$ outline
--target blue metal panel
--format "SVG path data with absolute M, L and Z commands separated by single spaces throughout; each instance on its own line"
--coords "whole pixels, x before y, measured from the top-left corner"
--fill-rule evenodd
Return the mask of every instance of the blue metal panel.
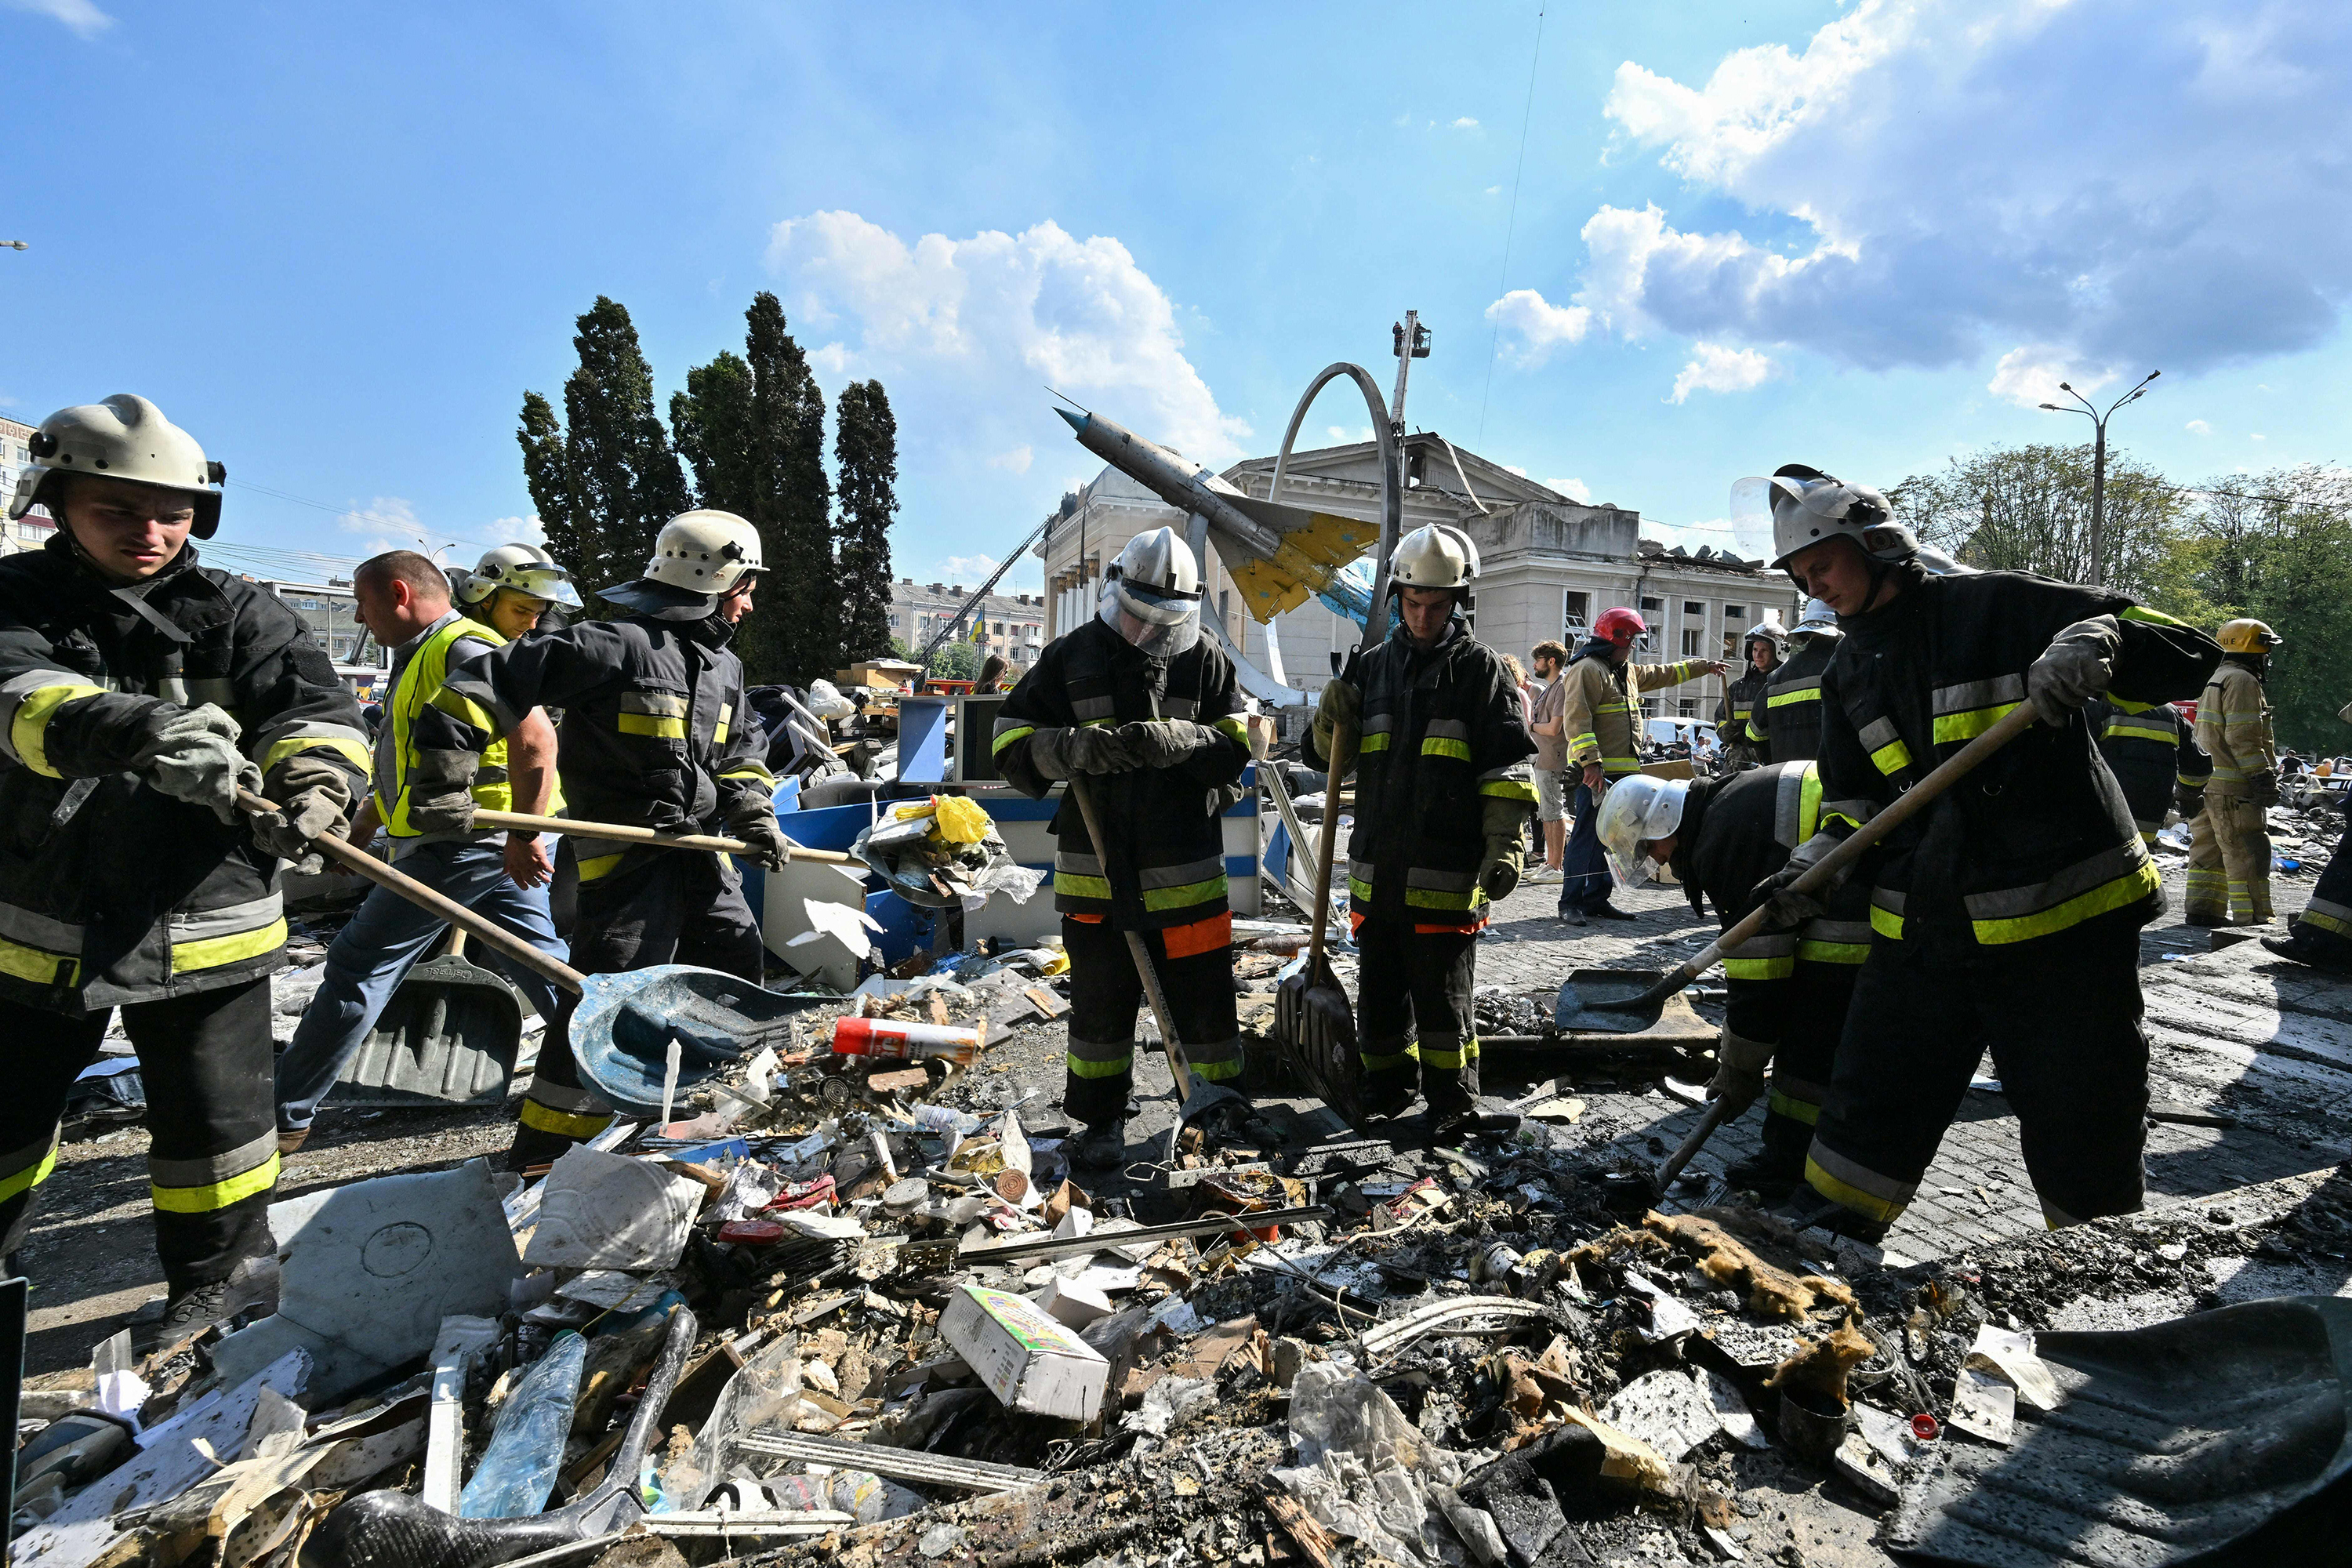
M 928 951 L 932 938 L 932 911 L 918 909 L 895 893 L 887 890 L 867 895 L 866 913 L 882 924 L 882 931 L 868 933 L 881 952 L 884 966 L 894 966 L 919 951 Z
M 943 697 L 902 696 L 898 702 L 898 781 L 921 786 L 947 782 L 946 729 L 950 700 Z

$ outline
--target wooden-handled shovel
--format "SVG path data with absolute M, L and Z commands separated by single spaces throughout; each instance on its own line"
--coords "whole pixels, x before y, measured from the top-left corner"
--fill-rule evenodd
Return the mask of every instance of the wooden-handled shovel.
M 1765 904 L 1735 923 L 1713 943 L 1657 983 L 1632 994 L 1609 994 L 1608 970 L 1577 970 L 1563 986 L 1559 1016 L 1564 1028 L 1625 1033 L 1636 1032 L 1658 1022 L 1665 1000 L 1699 977 L 1709 967 L 1762 930 L 1769 910 Z M 2038 721 L 2032 702 L 2022 702 L 1863 825 L 1788 888 L 1790 893 L 1811 894 L 1829 889 L 1866 852 L 1996 752 Z
M 472 818 L 476 828 L 530 831 L 665 847 L 752 856 L 761 853 L 756 847 L 738 839 L 713 836 L 669 833 L 651 828 L 477 808 Z M 806 848 L 786 840 L 785 858 L 835 864 L 857 864 L 846 853 Z

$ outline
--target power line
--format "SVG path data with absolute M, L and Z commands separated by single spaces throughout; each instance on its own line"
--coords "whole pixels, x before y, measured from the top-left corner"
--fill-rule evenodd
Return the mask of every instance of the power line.
M 1496 295 L 1498 304 L 1507 283 L 1508 260 L 1515 233 L 1516 215 L 1528 134 L 1544 22 L 1544 9 L 1539 5 L 1538 27 L 1530 64 L 1530 77 L 1523 115 L 1522 136 L 1519 146 Z M 1491 394 L 1492 377 L 1498 351 L 1500 318 L 1495 320 L 1490 336 L 1490 355 L 1475 443 L 1483 448 L 1483 427 Z

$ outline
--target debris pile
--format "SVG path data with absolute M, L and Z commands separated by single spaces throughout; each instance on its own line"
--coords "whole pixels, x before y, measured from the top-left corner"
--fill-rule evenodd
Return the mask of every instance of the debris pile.
M 1459 1150 L 1396 1147 L 1306 1116 L 1253 1125 L 1264 1146 L 1205 1148 L 1192 1135 L 1090 1192 L 1065 1154 L 1069 1127 L 987 1062 L 1005 1018 L 1057 1016 L 1062 954 L 1046 948 L 943 960 L 924 974 L 867 981 L 835 1019 L 803 1015 L 790 1044 L 679 1089 L 674 1120 L 617 1124 L 525 1184 L 476 1163 L 311 1192 L 272 1207 L 275 1258 L 239 1274 L 236 1324 L 135 1362 L 119 1335 L 86 1371 L 33 1381 L 16 1500 L 17 1563 L 40 1564 L 682 1563 L 1279 1563 L 1511 1565 L 1790 1560 L 1791 1499 L 1878 1524 L 1884 1542 L 1970 1561 L 1995 1550 L 1969 1498 L 2021 1508 L 2035 1482 L 2021 1457 L 2084 1427 L 2067 1408 L 2146 1370 L 2131 1335 L 2049 1331 L 2063 1304 L 2088 1294 L 2165 1290 L 2232 1244 L 2297 1258 L 2342 1252 L 2346 1206 L 2307 1200 L 2255 1238 L 2200 1215 L 2097 1224 L 2016 1253 L 1892 1268 L 1879 1252 L 1737 1207 L 1622 1212 L 1622 1161 L 1529 1127 Z M 2272 1509 L 2239 1495 L 2221 1456 L 2179 1538 L 2212 1545 L 2333 1486 L 2344 1397 L 2324 1303 L 2294 1319 L 2226 1321 L 2238 1307 L 2160 1325 L 2176 1370 L 2197 1360 L 2192 1326 L 2220 1321 L 2242 1405 L 2287 1435 L 2267 1446 Z M 2229 1401 L 2178 1370 L 2121 1394 L 2223 1431 Z M 2085 1493 L 2051 1531 L 2103 1514 Z

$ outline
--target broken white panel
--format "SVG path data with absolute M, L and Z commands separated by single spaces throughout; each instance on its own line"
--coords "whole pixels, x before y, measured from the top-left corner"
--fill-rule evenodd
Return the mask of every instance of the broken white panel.
M 2061 1396 L 2055 1381 L 2047 1365 L 2038 1357 L 2032 1332 L 2005 1330 L 1989 1323 L 1980 1327 L 1964 1364 L 1998 1373 L 2014 1385 L 2021 1399 L 2041 1410 L 2054 1410 Z
M 1715 1402 L 1701 1391 L 1691 1376 L 1679 1371 L 1660 1371 L 1643 1375 L 1619 1390 L 1601 1412 L 1603 1422 L 1647 1444 L 1670 1461 L 1679 1461 L 1689 1450 L 1715 1434 L 1720 1423 Z
M 309 1391 L 316 1406 L 331 1405 L 349 1391 L 429 1352 L 445 1317 L 455 1314 L 493 1317 L 505 1310 L 520 1268 L 492 1175 L 484 1161 L 473 1161 L 453 1171 L 377 1177 L 332 1190 L 282 1246 L 279 1311 L 225 1338 L 214 1352 L 215 1367 L 226 1383 L 240 1383 L 299 1347 L 312 1357 Z
M 780 869 L 764 874 L 761 934 L 765 947 L 804 974 L 810 973 L 789 951 L 790 943 L 821 931 L 810 914 L 812 905 L 846 908 L 862 914 L 865 896 L 864 868 L 794 859 Z M 848 984 L 837 988 L 846 991 L 856 980 L 854 964 Z
M 142 1436 L 140 1453 L 94 1484 L 84 1488 L 46 1520 L 15 1541 L 10 1560 L 16 1565 L 39 1564 L 41 1568 L 86 1568 L 107 1553 L 119 1533 L 112 1516 L 179 1496 L 220 1468 L 219 1455 L 237 1453 L 250 1430 L 265 1388 L 289 1399 L 304 1391 L 312 1368 L 308 1355 L 297 1349 L 227 1391 L 215 1389 Z
M 2015 1387 L 1996 1373 L 1965 1363 L 1958 1374 L 1955 1395 L 1946 1424 L 2001 1446 L 2009 1446 L 2014 1439 Z
M 1738 1386 L 1729 1378 L 1711 1368 L 1704 1368 L 1700 1372 L 1719 1427 L 1737 1443 L 1752 1449 L 1768 1449 L 1771 1445 L 1748 1405 Z
M 540 1216 L 525 1249 L 524 1261 L 536 1267 L 658 1270 L 677 1266 L 707 1189 L 701 1182 L 648 1162 L 574 1146 L 558 1158 L 543 1183 Z
M 457 1513 L 464 1448 L 463 1403 L 471 1366 L 477 1357 L 498 1342 L 499 1325 L 495 1319 L 456 1314 L 444 1320 L 430 1357 L 433 1373 L 421 1500 L 435 1510 L 454 1516 Z

